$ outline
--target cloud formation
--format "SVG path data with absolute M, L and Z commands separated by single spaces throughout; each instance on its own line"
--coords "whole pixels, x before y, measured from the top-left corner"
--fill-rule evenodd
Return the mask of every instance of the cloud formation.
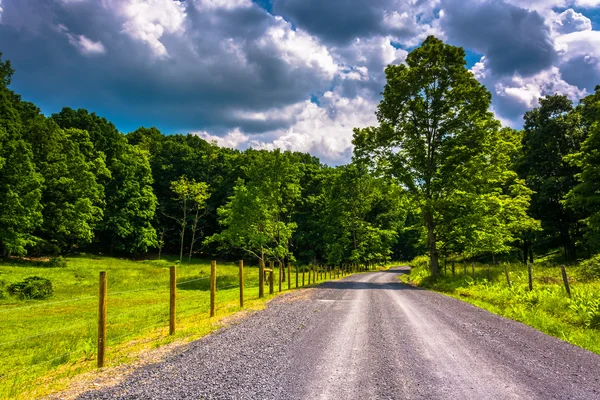
M 403 62 L 408 52 L 431 33 L 483 57 L 470 68 L 492 93 L 494 113 L 504 122 L 519 127 L 522 113 L 537 104 L 538 97 L 557 91 L 577 100 L 600 82 L 600 32 L 594 30 L 592 7 L 600 7 L 600 0 L 343 0 L 254 0 L 0 0 L 0 50 L 16 67 L 12 88 L 51 114 L 64 106 L 89 108 L 113 120 L 122 131 L 130 131 L 141 125 L 155 125 L 167 133 L 192 132 L 231 147 L 281 148 L 310 152 L 330 163 L 342 163 L 350 160 L 352 128 L 376 124 L 374 114 L 385 83 L 384 67 L 389 64 Z

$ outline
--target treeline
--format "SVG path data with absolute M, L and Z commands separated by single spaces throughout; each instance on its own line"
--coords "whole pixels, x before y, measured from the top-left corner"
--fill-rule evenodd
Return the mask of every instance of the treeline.
M 322 165 L 317 158 L 302 153 L 256 150 L 239 151 L 220 147 L 193 135 L 164 135 L 155 128 L 140 128 L 126 135 L 119 132 L 111 122 L 85 110 L 65 108 L 59 113 L 46 118 L 34 104 L 24 101 L 9 88 L 13 71 L 8 60 L 0 63 L 0 248 L 2 257 L 55 255 L 78 251 L 137 257 L 149 252 L 179 253 L 184 259 L 193 255 L 230 257 L 295 258 L 305 261 L 336 262 L 347 261 L 364 262 L 412 255 L 409 245 L 398 245 L 397 238 L 405 218 L 398 187 L 389 180 L 374 178 L 355 165 L 333 168 Z
M 13 71 L 8 61 L 0 62 L 0 248 L 2 256 L 50 255 L 81 251 L 138 257 L 150 252 L 178 254 L 182 260 L 193 255 L 338 263 L 408 259 L 428 252 L 433 274 L 438 273 L 438 259 L 454 255 L 494 257 L 519 254 L 521 260 L 562 247 L 567 261 L 598 252 L 600 235 L 600 88 L 575 106 L 564 96 L 556 95 L 541 99 L 539 107 L 525 114 L 524 130 L 504 129 L 490 111 L 491 95 L 466 68 L 465 51 L 431 37 L 408 55 L 406 64 L 386 68 L 387 84 L 377 112 L 380 126 L 354 130 L 355 151 L 352 164 L 331 168 L 306 153 L 257 150 L 239 151 L 220 147 L 193 135 L 164 135 L 155 128 L 142 128 L 122 135 L 111 122 L 85 110 L 66 108 L 48 118 L 8 88 Z

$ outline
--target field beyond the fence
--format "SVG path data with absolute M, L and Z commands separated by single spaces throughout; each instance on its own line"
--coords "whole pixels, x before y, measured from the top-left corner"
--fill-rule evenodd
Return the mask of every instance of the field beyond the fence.
M 69 378 L 96 367 L 98 328 L 98 309 L 99 271 L 106 271 L 108 284 L 107 305 L 107 339 L 106 366 L 111 367 L 130 361 L 133 353 L 178 340 L 192 340 L 220 327 L 218 319 L 240 310 L 238 263 L 217 263 L 216 318 L 209 318 L 210 294 L 210 261 L 194 260 L 177 266 L 177 332 L 169 337 L 169 268 L 175 260 L 133 261 L 104 257 L 79 256 L 67 259 L 67 266 L 52 268 L 45 262 L 0 263 L 0 280 L 10 283 L 34 276 L 50 279 L 54 288 L 54 295 L 46 300 L 18 300 L 13 297 L 0 299 L 0 394 L 0 398 L 35 398 L 63 389 Z M 261 309 L 270 297 L 267 287 L 264 299 L 258 299 L 258 267 L 244 267 L 245 309 Z M 295 271 L 292 267 L 292 288 L 295 288 Z M 288 290 L 287 281 L 282 288 Z M 275 283 L 275 294 L 279 290 Z
M 504 265 L 489 266 L 484 264 L 475 264 L 474 273 L 472 263 L 465 263 L 456 262 L 454 276 L 452 272 L 451 263 L 446 264 L 446 274 L 442 265 L 442 275 L 436 280 L 431 279 L 427 267 L 422 265 L 414 267 L 410 273 L 401 277 L 403 281 L 452 296 L 502 316 L 519 321 L 551 335 L 600 355 L 600 280 L 586 278 L 581 266 L 566 266 L 571 298 L 567 294 L 560 266 L 537 263 L 532 265 L 532 291 L 529 287 L 529 275 L 527 266 L 515 263 Z M 510 285 L 507 280 L 507 271 Z

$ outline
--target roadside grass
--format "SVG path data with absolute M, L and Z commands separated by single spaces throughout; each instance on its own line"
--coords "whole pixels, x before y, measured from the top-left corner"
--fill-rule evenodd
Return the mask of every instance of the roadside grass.
M 533 265 L 533 291 L 529 291 L 527 267 L 516 263 L 508 264 L 511 286 L 507 284 L 503 265 L 491 267 L 489 281 L 486 265 L 477 264 L 474 280 L 471 264 L 467 262 L 466 275 L 463 263 L 455 265 L 456 276 L 452 276 L 450 266 L 447 273 L 434 280 L 430 277 L 427 267 L 421 263 L 412 269 L 410 273 L 400 277 L 404 282 L 443 293 L 470 303 L 494 313 L 526 324 L 548 334 L 600 355 L 600 280 L 587 277 L 584 268 L 580 265 L 567 267 L 572 298 L 568 297 L 563 283 L 560 266 L 541 262 Z
M 217 263 L 217 318 L 210 319 L 208 315 L 210 300 L 209 284 L 210 261 L 200 260 L 185 262 L 177 268 L 177 332 L 172 337 L 168 335 L 169 313 L 169 269 L 175 259 L 135 261 L 105 257 L 79 256 L 68 258 L 66 267 L 49 268 L 42 262 L 0 263 L 0 280 L 10 283 L 20 281 L 29 276 L 40 276 L 51 280 L 54 287 L 54 295 L 48 300 L 17 300 L 13 297 L 0 299 L 0 392 L 0 398 L 15 398 L 24 399 L 37 398 L 66 388 L 76 375 L 95 369 L 96 357 L 98 298 L 98 276 L 100 271 L 106 271 L 108 280 L 107 367 L 112 367 L 132 361 L 144 350 L 176 341 L 191 341 L 221 327 L 220 321 L 239 311 L 239 283 L 237 262 Z M 267 283 L 265 299 L 258 299 L 258 267 L 244 267 L 245 310 L 257 310 L 263 308 L 268 300 L 276 296 L 278 289 L 276 276 L 275 295 L 269 296 Z M 292 288 L 295 288 L 295 270 L 292 269 Z M 281 288 L 287 290 L 287 282 Z

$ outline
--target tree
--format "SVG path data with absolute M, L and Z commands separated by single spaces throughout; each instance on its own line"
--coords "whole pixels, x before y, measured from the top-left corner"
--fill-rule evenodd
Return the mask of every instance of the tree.
M 486 196 L 505 186 L 510 175 L 504 162 L 501 167 L 493 165 L 499 125 L 490 111 L 491 95 L 466 67 L 464 49 L 448 45 L 430 35 L 418 49 L 414 49 L 407 57 L 405 65 L 389 65 L 386 70 L 387 83 L 377 113 L 380 126 L 376 128 L 354 129 L 355 159 L 369 162 L 399 180 L 410 196 L 413 205 L 419 209 L 426 229 L 432 277 L 439 274 L 438 254 L 439 234 L 457 218 L 456 214 L 449 211 L 454 208 L 458 197 L 476 200 L 475 204 L 484 204 Z M 473 206 L 464 210 L 462 218 L 473 226 L 479 225 L 480 212 L 486 208 Z
M 149 156 L 146 151 L 127 144 L 123 152 L 114 162 L 112 172 L 112 178 L 107 187 L 107 192 L 112 193 L 111 202 L 107 204 L 103 224 L 104 241 L 108 241 L 111 254 L 115 250 L 133 255 L 137 255 L 157 245 L 156 231 L 152 225 L 157 205 L 157 200 L 152 189 L 153 180 L 149 163 Z
M 323 239 L 326 245 L 328 261 L 334 263 L 352 262 L 357 263 L 364 263 L 387 259 L 390 255 L 399 230 L 405 218 L 405 213 L 402 205 L 402 192 L 398 186 L 383 178 L 377 178 L 370 175 L 366 169 L 353 164 L 330 170 L 329 179 L 325 188 L 325 216 L 319 228 L 324 231 Z
M 188 213 L 195 212 L 192 216 L 192 237 L 191 241 L 188 261 L 191 261 L 194 245 L 197 239 L 196 236 L 198 229 L 198 223 L 200 216 L 200 210 L 204 208 L 206 201 L 209 197 L 208 186 L 205 182 L 197 182 L 194 180 L 188 180 L 185 176 L 181 176 L 179 180 L 171 182 L 171 190 L 176 196 L 176 200 L 180 203 L 182 212 L 181 218 L 175 217 L 171 217 L 179 224 L 180 244 L 180 261 L 182 263 L 185 233 L 188 223 Z
M 238 248 L 264 262 L 267 257 L 283 262 L 286 258 L 291 259 L 293 255 L 289 247 L 291 238 L 297 225 L 292 219 L 294 208 L 299 199 L 301 191 L 300 184 L 301 173 L 292 153 L 276 150 L 272 152 L 249 150 L 247 164 L 244 169 L 246 181 L 239 179 L 234 188 L 234 193 L 225 206 L 219 208 L 218 212 L 223 231 L 207 238 L 206 243 L 219 243 L 225 249 Z
M 62 130 L 54 121 L 43 116 L 37 108 L 31 104 L 22 102 L 19 106 L 22 116 L 24 137 L 31 146 L 36 167 L 44 179 L 42 190 L 43 222 L 36 234 L 42 240 L 37 250 L 44 248 L 44 252 L 53 254 L 68 250 L 73 247 L 91 243 L 94 237 L 94 231 L 102 219 L 104 202 L 104 186 L 97 180 L 102 180 L 111 175 L 105 166 L 104 153 L 96 151 L 86 131 L 75 129 Z
M 525 113 L 524 135 L 522 141 L 522 155 L 517 162 L 517 170 L 526 183 L 533 191 L 530 214 L 541 221 L 543 230 L 537 241 L 543 249 L 550 249 L 556 247 L 563 247 L 566 261 L 576 261 L 576 244 L 580 236 L 579 217 L 575 208 L 568 208 L 563 201 L 567 193 L 574 188 L 577 182 L 575 177 L 581 170 L 578 166 L 567 162 L 565 157 L 580 150 L 582 138 L 578 115 L 573 112 L 572 102 L 565 95 L 553 95 L 541 99 L 539 107 Z M 523 251 L 527 257 L 527 248 Z
M 22 123 L 14 103 L 20 99 L 6 87 L 10 84 L 13 71 L 9 61 L 2 61 L 0 52 L 0 253 L 4 258 L 14 254 L 21 256 L 26 254 L 28 246 L 35 244 L 37 240 L 33 233 L 42 221 L 41 186 L 44 180 L 35 168 L 31 147 L 22 137 Z
M 578 211 L 587 229 L 586 236 L 589 250 L 598 251 L 600 240 L 600 86 L 597 86 L 594 94 L 582 99 L 581 103 L 577 108 L 576 113 L 581 116 L 585 139 L 582 144 L 580 150 L 566 157 L 565 160 L 580 171 L 576 176 L 578 182 L 566 196 L 566 205 Z

